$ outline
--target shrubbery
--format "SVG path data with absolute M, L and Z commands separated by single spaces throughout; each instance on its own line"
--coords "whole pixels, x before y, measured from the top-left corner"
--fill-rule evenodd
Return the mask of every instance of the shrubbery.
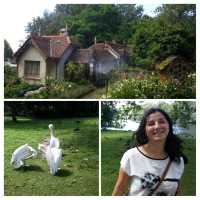
M 5 66 L 4 76 L 5 78 L 4 88 L 4 92 L 5 98 L 48 98 L 79 98 L 84 95 L 93 90 L 94 86 L 86 80 L 80 79 L 76 82 L 66 81 L 52 80 L 48 79 L 47 78 L 45 88 L 46 86 L 46 90 L 42 90 L 41 92 L 33 94 L 27 97 L 24 96 L 25 93 L 29 91 L 33 91 L 38 89 L 39 88 L 44 85 L 35 85 L 29 84 L 18 78 L 17 75 L 16 70 L 9 67 L 10 66 Z
M 78 84 L 74 82 L 67 81 L 51 80 L 47 80 L 46 83 L 46 87 L 47 89 L 38 94 L 35 94 L 30 97 L 31 98 L 78 98 L 86 94 L 90 91 L 94 89 L 94 88 L 92 85 L 85 81 L 79 82 Z
M 66 64 L 65 69 L 65 79 L 69 81 L 74 81 L 87 80 L 89 77 L 89 67 L 87 65 L 81 64 L 76 64 L 72 62 L 70 62 Z
M 9 66 L 5 66 L 4 69 L 4 94 L 5 98 L 16 98 L 23 97 L 25 92 L 28 91 L 35 89 L 37 86 L 37 88 L 41 86 L 39 86 L 31 85 L 23 81 L 19 78 L 18 79 L 16 69 L 12 68 Z
M 181 83 L 176 80 L 169 80 L 161 81 L 158 75 L 154 75 L 152 74 L 147 78 L 143 80 L 134 79 L 130 79 L 119 81 L 121 82 L 116 82 L 110 89 L 109 87 L 109 92 L 108 97 L 111 98 L 128 98 L 126 99 L 133 98 L 148 98 L 153 99 L 166 98 L 170 99 L 177 98 L 184 98 L 182 99 L 189 98 L 196 98 L 195 84 L 196 76 L 195 74 L 190 74 L 183 83 Z

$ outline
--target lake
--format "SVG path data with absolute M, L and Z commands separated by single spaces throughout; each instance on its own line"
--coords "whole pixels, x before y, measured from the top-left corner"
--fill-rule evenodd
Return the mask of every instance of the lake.
M 131 120 L 127 120 L 124 124 L 125 125 L 121 128 L 111 127 L 105 128 L 108 130 L 113 130 L 128 131 L 135 131 L 137 130 L 140 123 L 140 122 L 135 121 Z M 173 126 L 174 134 L 189 133 L 190 131 L 190 129 L 185 128 L 179 126 L 179 125 L 175 125 Z

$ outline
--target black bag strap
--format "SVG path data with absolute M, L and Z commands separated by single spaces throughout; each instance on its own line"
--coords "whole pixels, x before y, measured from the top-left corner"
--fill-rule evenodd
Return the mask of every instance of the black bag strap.
M 166 175 L 172 162 L 170 158 L 169 162 L 168 162 L 166 167 L 162 175 L 161 176 L 159 181 L 154 189 L 150 192 L 149 196 L 152 196 L 153 194 L 158 188 L 160 186 Z

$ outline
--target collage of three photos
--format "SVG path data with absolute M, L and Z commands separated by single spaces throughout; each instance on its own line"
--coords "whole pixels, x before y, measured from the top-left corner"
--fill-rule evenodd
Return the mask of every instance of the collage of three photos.
M 24 5 L 29 12 L 16 16 L 16 22 L 23 24 L 17 28 L 20 34 L 9 34 L 9 27 L 4 29 L 4 165 L 4 196 L 196 196 L 196 17 L 196 4 L 58 4 L 51 2 L 38 5 Z M 19 2 L 16 7 L 20 8 Z

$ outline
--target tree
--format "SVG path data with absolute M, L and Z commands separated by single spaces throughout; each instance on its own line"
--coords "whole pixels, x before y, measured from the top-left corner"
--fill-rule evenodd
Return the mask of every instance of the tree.
M 117 102 L 111 101 L 103 101 L 101 104 L 101 126 L 102 128 L 114 126 L 116 125 L 118 118 L 117 114 L 118 112 L 116 106 Z
M 120 112 L 119 116 L 120 116 L 119 118 L 124 121 L 128 120 L 129 119 L 136 121 L 139 120 L 139 119 L 141 115 L 141 111 L 143 110 L 141 106 L 141 105 L 138 104 L 134 101 L 127 101 L 126 104 L 122 105 L 121 109 L 120 107 Z
M 135 33 L 129 41 L 132 45 L 134 56 L 133 60 L 136 65 L 141 65 L 149 67 L 157 61 L 167 57 L 171 55 L 180 55 L 189 59 L 195 61 L 195 56 L 196 48 L 195 44 L 196 40 L 196 10 L 195 5 L 187 4 L 175 4 L 171 5 L 165 4 L 167 5 L 163 5 L 157 9 L 157 15 L 153 18 L 143 18 L 137 25 Z
M 22 102 L 16 101 L 18 102 L 12 101 L 8 101 L 10 102 L 5 102 L 4 105 L 4 110 L 5 116 L 11 116 L 13 121 L 13 122 L 17 123 L 18 122 L 17 117 L 18 116 L 26 115 L 28 114 L 30 110 L 29 109 L 28 110 L 26 104 L 27 106 L 28 102 Z
M 186 128 L 189 127 L 190 124 L 195 124 L 196 120 L 196 107 L 195 102 L 177 101 L 173 104 L 173 110 L 172 108 L 171 114 L 174 120 L 181 126 Z
M 132 33 L 133 22 L 134 23 L 141 18 L 144 9 L 140 6 L 130 5 L 123 4 L 125 5 L 93 4 L 79 4 L 75 5 L 67 4 L 57 4 L 54 11 L 50 13 L 46 11 L 44 12 L 43 17 L 37 17 L 32 20 L 32 22 L 29 22 L 26 28 L 26 32 L 30 34 L 33 33 L 37 33 L 49 35 L 50 34 L 57 34 L 60 28 L 68 26 L 70 35 L 74 40 L 78 40 L 84 47 L 88 47 L 90 45 L 94 43 L 95 36 L 99 42 L 116 40 L 121 43 L 127 43 L 128 40 Z
M 10 45 L 7 40 L 4 40 L 4 61 L 7 61 L 12 59 L 13 57 L 13 51 Z
M 7 116 L 11 116 L 13 121 L 17 123 L 17 116 L 28 116 L 36 118 L 68 118 L 77 117 L 97 117 L 98 115 L 98 102 L 79 102 L 75 101 L 61 102 L 52 101 L 54 102 L 48 101 L 38 101 L 22 102 L 18 101 L 16 102 L 5 102 L 5 115 Z

